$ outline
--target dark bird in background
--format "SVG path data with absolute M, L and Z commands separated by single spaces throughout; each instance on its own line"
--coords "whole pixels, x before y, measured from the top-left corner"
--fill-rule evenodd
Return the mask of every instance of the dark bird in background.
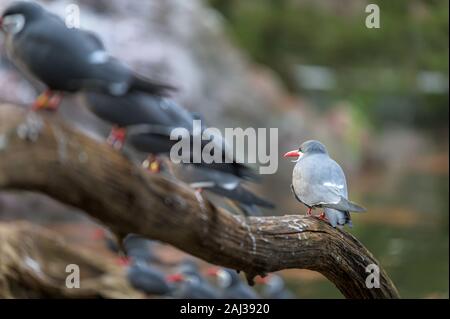
M 313 208 L 324 208 L 324 213 L 320 218 L 326 218 L 334 228 L 337 226 L 342 227 L 347 224 L 352 227 L 350 212 L 362 212 L 366 211 L 364 208 L 348 200 L 348 194 L 346 178 L 342 169 L 329 155 L 325 146 L 321 143 L 317 141 L 307 141 L 301 145 L 299 149 L 287 153 L 283 156 L 297 158 L 295 167 L 293 171 L 292 189 L 295 195 L 296 199 L 308 207 L 310 215 Z
M 275 274 L 271 274 L 263 278 L 257 278 L 256 283 L 263 285 L 261 293 L 266 299 L 296 299 L 296 297 L 291 291 L 287 289 L 284 279 L 280 276 Z
M 184 128 L 193 134 L 193 121 L 201 117 L 187 111 L 171 100 L 164 97 L 174 88 L 169 85 L 142 78 L 119 61 L 108 54 L 100 38 L 91 32 L 74 28 L 68 28 L 60 17 L 49 12 L 36 3 L 21 1 L 12 4 L 3 12 L 0 22 L 0 27 L 6 35 L 6 50 L 9 58 L 17 67 L 33 81 L 45 84 L 48 90 L 38 97 L 34 105 L 34 109 L 55 108 L 59 105 L 61 92 L 83 92 L 86 104 L 93 113 L 115 126 L 108 140 L 112 145 L 122 145 L 125 140 L 137 150 L 149 154 L 149 159 L 145 162 L 151 170 L 159 171 L 159 164 L 154 155 L 168 154 L 176 141 L 169 139 L 173 128 Z M 197 171 L 198 179 L 189 184 L 202 185 L 201 189 L 207 189 L 238 202 L 244 212 L 251 213 L 257 212 L 257 206 L 272 208 L 273 204 L 259 198 L 240 185 L 243 180 L 257 180 L 257 176 L 253 171 L 230 156 L 223 139 L 218 137 L 213 140 L 222 146 L 221 158 L 223 162 L 207 164 L 203 162 L 195 165 L 201 167 L 201 172 Z M 211 141 L 202 141 L 202 149 Z M 193 162 L 193 152 L 186 161 Z
M 99 228 L 94 231 L 93 236 L 92 236 L 94 240 L 102 240 L 105 244 L 109 251 L 115 254 L 125 254 L 126 259 L 133 260 L 131 259 L 143 261 L 147 263 L 160 264 L 164 264 L 161 260 L 157 255 L 154 250 L 155 242 L 138 235 L 134 234 L 128 234 L 123 240 L 121 246 L 119 246 L 113 235 L 109 233 L 102 228 Z
M 181 299 L 216 299 L 220 298 L 220 292 L 204 278 L 200 272 L 197 264 L 190 260 L 184 260 L 179 266 L 176 272 L 168 277 L 169 282 L 175 283 L 176 287 L 172 293 L 173 297 Z
M 155 242 L 138 235 L 134 234 L 129 234 L 124 238 L 123 242 L 123 246 L 125 250 L 127 257 L 133 260 L 138 260 L 146 262 L 144 263 L 162 264 L 161 260 L 156 254 L 154 250 Z
M 154 296 L 168 296 L 175 287 L 166 279 L 166 275 L 160 267 L 161 261 L 156 255 L 152 249 L 154 244 L 151 240 L 146 239 L 140 236 L 133 234 L 126 236 L 122 244 L 124 251 L 123 253 L 120 247 L 110 234 L 102 228 L 97 228 L 93 235 L 93 240 L 102 240 L 110 251 L 116 254 L 125 253 L 126 258 L 118 258 L 119 265 L 126 267 L 126 276 L 131 286 L 147 295 Z
M 197 189 L 207 190 L 235 201 L 239 205 L 239 209 L 245 213 L 253 215 L 260 211 L 256 207 L 274 208 L 274 205 L 266 200 L 260 198 L 242 185 L 245 180 L 258 180 L 258 176 L 248 167 L 239 163 L 229 155 L 228 148 L 222 137 L 216 136 L 212 142 L 220 144 L 222 163 L 192 163 L 193 153 L 189 154 L 188 161 L 193 164 L 180 164 L 170 161 L 167 155 L 178 140 L 171 140 L 170 136 L 173 129 L 178 128 L 183 128 L 190 132 L 191 152 L 193 149 L 192 145 L 193 131 L 193 122 L 199 119 L 199 115 L 191 113 L 170 99 L 152 96 L 141 93 L 131 93 L 121 97 L 117 97 L 100 93 L 88 92 L 82 95 L 85 104 L 96 116 L 114 125 L 121 134 L 112 133 L 113 145 L 116 141 L 120 144 L 126 143 L 142 153 L 151 154 L 145 164 L 150 171 L 157 172 L 165 168 L 171 175 Z M 202 149 L 208 144 L 211 140 L 202 141 Z M 158 159 L 154 155 L 165 155 L 164 160 Z M 118 141 L 114 136 L 122 135 Z M 232 159 L 227 163 L 227 159 Z
M 128 235 L 125 239 L 124 247 L 126 248 L 127 262 L 124 264 L 127 268 L 126 273 L 128 281 L 134 288 L 143 292 L 148 295 L 155 296 L 169 296 L 175 287 L 166 278 L 166 274 L 157 265 L 160 261 L 149 249 L 151 242 L 135 235 Z
M 100 228 L 99 228 L 94 231 L 92 238 L 94 240 L 99 240 L 103 241 L 109 251 L 115 254 L 119 254 L 121 251 L 119 246 L 117 242 L 112 235 L 108 234 L 104 229 Z
M 0 28 L 6 35 L 6 48 L 9 59 L 27 76 L 46 85 L 48 90 L 43 93 L 36 101 L 34 108 L 57 107 L 60 97 L 56 92 L 68 92 L 91 91 L 103 92 L 115 96 L 121 96 L 134 91 L 140 91 L 159 96 L 167 95 L 174 88 L 169 85 L 144 78 L 138 75 L 118 60 L 110 56 L 106 51 L 101 41 L 92 33 L 74 28 L 68 28 L 61 18 L 49 12 L 37 3 L 20 1 L 12 4 L 3 12 L 0 21 Z
M 166 275 L 160 270 L 156 267 L 151 264 L 149 264 L 144 260 L 132 257 L 129 265 L 127 269 L 127 278 L 129 282 L 134 288 L 143 292 L 148 295 L 161 296 L 168 296 L 173 292 L 174 286 L 166 279 Z
M 198 116 L 188 111 L 170 99 L 153 96 L 141 93 L 132 93 L 121 97 L 89 92 L 82 95 L 87 107 L 98 117 L 118 128 L 124 130 L 124 137 L 128 143 L 140 152 L 152 154 L 168 154 L 178 141 L 169 139 L 172 131 L 177 128 L 184 128 L 191 134 L 186 138 L 194 137 L 193 124 Z M 207 164 L 203 162 L 195 164 L 204 168 L 228 174 L 243 179 L 257 179 L 256 175 L 251 169 L 231 158 L 223 140 L 218 136 L 213 142 L 220 144 L 222 149 L 221 158 L 223 162 L 229 159 L 231 163 L 217 163 Z M 192 146 L 191 152 L 185 160 L 193 162 Z M 211 141 L 202 141 L 202 149 Z
M 226 268 L 214 267 L 208 269 L 208 275 L 215 277 L 217 279 L 218 285 L 221 289 L 221 299 L 260 299 L 260 296 L 252 288 L 242 281 L 238 273 L 234 270 Z
M 242 178 L 236 178 L 236 176 L 220 172 L 210 168 L 206 167 L 188 164 L 178 164 L 174 163 L 167 157 L 162 160 L 162 169 L 168 171 L 173 176 L 196 189 L 209 191 L 217 195 L 227 198 L 237 210 L 247 216 L 256 216 L 262 214 L 259 207 L 270 209 L 276 208 L 274 204 L 258 196 L 244 186 Z

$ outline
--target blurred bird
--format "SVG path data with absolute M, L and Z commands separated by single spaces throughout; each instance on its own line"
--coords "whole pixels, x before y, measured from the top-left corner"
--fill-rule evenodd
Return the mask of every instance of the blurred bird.
M 124 238 L 123 242 L 123 246 L 126 252 L 127 257 L 133 260 L 138 260 L 143 261 L 147 263 L 161 264 L 162 262 L 160 258 L 155 254 L 154 249 L 155 242 L 138 235 L 134 234 L 129 234 Z
M 167 95 L 169 91 L 174 89 L 172 86 L 147 79 L 136 74 L 122 63 L 108 54 L 99 38 L 92 33 L 74 28 L 68 28 L 62 19 L 46 10 L 36 2 L 20 1 L 12 4 L 3 11 L 0 21 L 0 28 L 6 35 L 6 41 L 5 45 L 9 59 L 26 75 L 45 84 L 48 89 L 35 101 L 34 109 L 47 108 L 57 108 L 60 100 L 59 92 L 98 91 L 117 96 L 121 96 L 135 90 L 159 96 Z
M 152 249 L 153 242 L 135 234 L 130 234 L 124 239 L 122 244 L 126 258 L 118 258 L 118 264 L 125 267 L 128 281 L 134 288 L 143 292 L 148 295 L 155 296 L 167 296 L 175 287 L 166 280 L 166 276 L 164 272 L 158 268 L 157 264 L 160 263 L 160 259 L 155 255 Z M 106 241 L 107 247 L 116 253 L 122 253 L 121 249 L 113 239 L 102 229 L 97 229 L 94 235 L 98 239 L 102 239 Z
M 206 164 L 201 166 L 186 164 L 177 164 L 173 162 L 168 158 L 164 158 L 162 168 L 168 170 L 173 176 L 189 185 L 195 189 L 205 190 L 224 197 L 230 200 L 233 205 L 246 216 L 254 216 L 261 215 L 260 207 L 271 209 L 275 208 L 275 205 L 268 201 L 261 198 L 249 190 L 242 184 L 242 180 L 231 175 L 222 173 L 215 170 L 213 165 Z
M 172 148 L 180 140 L 171 140 L 171 134 L 174 129 L 182 128 L 191 134 L 185 137 L 192 139 L 195 134 L 193 130 L 193 122 L 198 119 L 198 115 L 191 113 L 170 99 L 153 96 L 141 93 L 131 93 L 121 97 L 116 97 L 111 95 L 92 92 L 87 92 L 82 96 L 85 104 L 96 116 L 123 130 L 122 142 L 127 142 L 140 152 L 154 154 L 169 154 Z M 195 165 L 201 166 L 239 178 L 252 180 L 257 179 L 257 175 L 249 168 L 235 161 L 230 155 L 223 139 L 216 137 L 213 141 L 220 145 L 222 151 L 220 155 L 223 163 L 217 163 L 207 164 L 203 162 Z M 192 162 L 194 148 L 190 147 L 191 153 L 184 160 Z M 212 141 L 203 139 L 202 148 Z
M 286 288 L 284 279 L 280 276 L 275 274 L 271 274 L 263 278 L 257 278 L 256 282 L 263 285 L 262 295 L 267 299 L 296 299 L 296 296 L 290 291 Z
M 181 299 L 216 299 L 220 298 L 220 292 L 201 275 L 197 264 L 190 260 L 185 260 L 179 265 L 177 272 L 167 277 L 169 282 L 176 284 L 176 288 L 172 292 L 173 297 Z
M 134 288 L 143 292 L 149 295 L 162 296 L 166 296 L 170 294 L 174 289 L 173 285 L 166 280 L 166 275 L 162 271 L 151 265 L 150 265 L 144 260 L 133 258 L 131 258 L 131 263 L 128 267 L 127 272 L 127 278 L 129 282 Z
M 139 260 L 148 263 L 159 264 L 163 264 L 160 258 L 155 254 L 154 249 L 154 241 L 145 238 L 135 234 L 129 234 L 123 239 L 121 247 L 118 245 L 117 240 L 115 240 L 113 236 L 103 229 L 99 228 L 94 231 L 93 236 L 93 240 L 100 240 L 104 241 L 106 246 L 108 250 L 115 254 L 122 254 L 126 256 L 125 259 L 121 258 L 121 263 L 126 263 L 132 260 Z
M 208 270 L 208 275 L 213 276 L 217 278 L 219 287 L 221 287 L 222 291 L 221 299 L 260 299 L 260 297 L 253 289 L 243 282 L 238 274 L 235 270 L 224 268 L 217 267 L 213 267 Z
M 189 112 L 170 99 L 151 96 L 140 93 L 131 93 L 121 97 L 116 97 L 100 93 L 88 92 L 83 95 L 84 103 L 95 115 L 116 126 L 116 131 L 122 130 L 122 134 L 111 133 L 113 145 L 116 141 L 120 147 L 125 142 L 141 152 L 151 154 L 144 164 L 151 172 L 158 172 L 165 167 L 175 178 L 189 184 L 193 189 L 205 189 L 232 200 L 238 202 L 241 211 L 247 214 L 258 214 L 257 206 L 269 208 L 274 208 L 273 204 L 260 198 L 242 186 L 243 180 L 258 180 L 258 176 L 249 168 L 233 159 L 222 137 L 218 136 L 214 137 L 213 142 L 220 145 L 222 163 L 192 163 L 193 153 L 192 140 L 195 135 L 193 125 L 195 120 L 201 119 L 200 115 Z M 186 160 L 193 164 L 175 164 L 165 156 L 164 165 L 155 155 L 163 154 L 167 155 L 178 140 L 171 140 L 170 135 L 174 128 L 185 128 L 190 134 L 191 152 Z M 202 140 L 202 150 L 211 140 Z M 113 137 L 121 135 L 119 141 Z
M 104 241 L 105 244 L 109 251 L 115 254 L 119 254 L 120 252 L 120 248 L 113 236 L 108 234 L 104 229 L 100 228 L 99 228 L 94 231 L 92 238 L 94 240 L 100 240 Z
M 117 126 L 111 133 L 109 140 L 112 145 L 121 144 L 128 135 L 128 142 L 138 150 L 152 154 L 168 153 L 176 142 L 169 139 L 172 128 L 185 128 L 191 132 L 193 120 L 199 117 L 186 111 L 168 99 L 162 99 L 173 87 L 142 78 L 134 73 L 119 61 L 108 55 L 101 40 L 92 32 L 67 27 L 62 19 L 33 2 L 20 1 L 11 5 L 3 12 L 0 22 L 0 27 L 6 35 L 6 48 L 9 57 L 17 67 L 32 78 L 44 83 L 49 88 L 34 102 L 33 109 L 52 108 L 56 109 L 61 99 L 59 92 L 91 92 L 86 95 L 87 104 L 94 113 Z M 246 200 L 245 205 L 254 206 L 258 203 L 248 202 L 249 194 L 237 188 L 242 180 L 254 180 L 258 177 L 251 169 L 237 162 L 229 156 L 223 140 L 218 140 L 222 147 L 221 159 L 223 163 L 197 164 L 209 170 L 209 178 L 208 183 L 223 193 L 227 193 Z M 158 170 L 158 163 L 151 155 L 149 160 L 145 162 L 153 170 Z M 133 126 L 133 133 L 127 134 L 123 128 Z M 210 142 L 203 140 L 203 146 Z M 188 161 L 192 162 L 192 152 Z
M 324 213 L 319 217 L 328 220 L 333 227 L 337 226 L 342 227 L 346 224 L 352 226 L 350 212 L 362 212 L 366 211 L 364 208 L 348 200 L 348 193 L 345 175 L 341 167 L 332 159 L 329 156 L 325 146 L 321 143 L 313 140 L 303 143 L 299 150 L 290 151 L 283 156 L 297 158 L 295 167 L 293 171 L 293 176 L 292 189 L 297 200 L 306 205 L 309 209 L 308 214 L 311 214 L 312 210 L 316 208 L 324 208 Z

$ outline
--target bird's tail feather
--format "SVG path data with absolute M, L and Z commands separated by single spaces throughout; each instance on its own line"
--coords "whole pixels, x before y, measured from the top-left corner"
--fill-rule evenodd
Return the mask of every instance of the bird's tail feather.
M 237 163 L 232 164 L 235 165 L 237 172 L 237 176 L 241 177 L 241 178 L 249 181 L 260 182 L 261 180 L 261 176 L 253 169 L 243 164 Z
M 252 192 L 240 185 L 237 188 L 230 190 L 221 187 L 217 187 L 210 189 L 213 192 L 235 201 L 241 204 L 253 206 L 257 206 L 271 209 L 276 208 L 274 204 L 266 200 L 261 198 Z
M 337 227 L 341 228 L 345 226 L 345 225 L 349 225 L 349 227 L 352 227 L 352 223 L 350 215 L 348 212 L 329 208 L 325 208 L 324 210 L 327 218 L 332 227 Z
M 159 82 L 136 75 L 134 75 L 131 86 L 132 90 L 140 91 L 159 96 L 164 97 L 169 96 L 171 92 L 175 91 L 178 89 L 171 85 L 164 83 Z
M 350 201 L 343 197 L 341 197 L 341 200 L 336 204 L 326 204 L 322 206 L 346 212 L 366 212 L 366 209 L 359 205 Z

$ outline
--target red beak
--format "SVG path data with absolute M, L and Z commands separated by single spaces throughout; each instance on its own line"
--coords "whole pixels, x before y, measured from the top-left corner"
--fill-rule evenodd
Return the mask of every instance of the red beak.
M 285 158 L 292 157 L 300 157 L 304 154 L 302 153 L 301 152 L 297 150 L 293 150 L 293 151 L 288 152 L 285 154 L 284 155 Z
M 167 281 L 173 283 L 177 282 L 181 282 L 184 281 L 184 276 L 181 274 L 174 274 L 170 275 L 166 277 Z

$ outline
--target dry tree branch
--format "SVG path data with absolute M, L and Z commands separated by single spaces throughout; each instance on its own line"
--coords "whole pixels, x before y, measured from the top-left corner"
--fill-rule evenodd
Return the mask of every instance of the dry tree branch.
M 120 267 L 114 264 L 111 259 L 84 249 L 70 245 L 62 238 L 56 234 L 43 228 L 27 223 L 21 222 L 0 224 L 0 298 L 93 298 L 144 298 L 144 295 L 132 288 L 128 282 L 125 271 Z M 77 265 L 80 270 L 80 287 L 76 289 L 70 289 L 66 284 L 67 274 L 67 265 Z
M 160 240 L 211 263 L 244 271 L 251 282 L 255 276 L 290 268 L 303 268 L 320 272 L 335 284 L 346 298 L 399 298 L 398 292 L 386 273 L 380 265 L 380 288 L 368 289 L 365 282 L 367 277 L 366 266 L 378 263 L 369 251 L 349 233 L 334 229 L 327 224 L 312 217 L 298 216 L 287 216 L 256 218 L 247 218 L 236 216 L 206 201 L 199 202 L 193 191 L 183 184 L 173 182 L 163 176 L 149 174 L 106 145 L 97 142 L 66 125 L 54 115 L 26 114 L 17 107 L 2 105 L 0 109 L 0 189 L 12 189 L 42 192 L 64 203 L 81 209 L 110 228 L 114 232 L 120 236 L 130 233 L 138 233 L 155 240 Z

